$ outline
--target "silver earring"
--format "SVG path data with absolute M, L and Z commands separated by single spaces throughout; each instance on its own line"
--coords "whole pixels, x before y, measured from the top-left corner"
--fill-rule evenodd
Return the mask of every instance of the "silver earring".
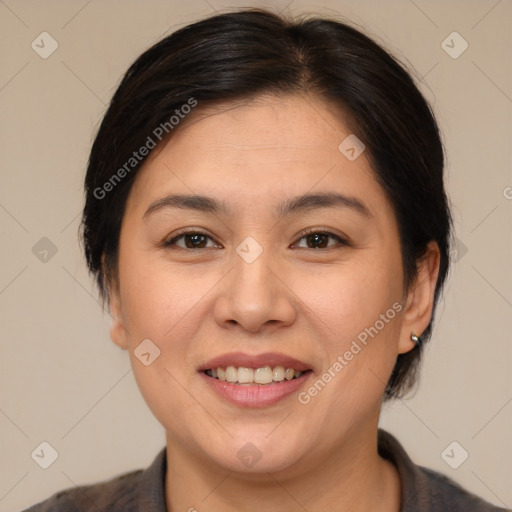
M 411 335 L 411 339 L 414 343 L 416 347 L 419 347 L 421 344 L 421 338 L 414 332 L 412 332 Z

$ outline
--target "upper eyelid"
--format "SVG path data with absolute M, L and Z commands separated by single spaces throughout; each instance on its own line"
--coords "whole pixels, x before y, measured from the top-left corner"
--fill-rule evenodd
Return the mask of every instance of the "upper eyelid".
M 299 233 L 300 237 L 299 239 L 312 234 L 326 234 L 330 236 L 338 238 L 344 240 L 348 238 L 345 235 L 341 234 L 337 234 L 331 231 L 327 228 L 324 229 L 320 228 L 307 228 L 306 230 L 301 233 Z
M 326 229 L 309 228 L 304 232 L 299 234 L 296 243 L 301 240 L 307 236 L 314 234 L 324 234 L 336 239 L 340 242 L 346 244 L 347 240 L 345 236 L 339 235 L 330 231 Z M 181 232 L 169 239 L 164 241 L 164 245 L 171 245 L 171 243 L 176 244 L 174 243 L 182 237 L 188 235 L 199 234 L 211 239 L 215 244 L 222 245 L 216 241 L 214 237 L 204 232 L 199 229 L 192 229 L 185 231 Z M 195 250 L 197 249 L 193 249 L 186 248 L 184 249 Z
M 172 243 L 174 243 L 181 238 L 187 235 L 199 234 L 211 239 L 213 242 L 219 245 L 219 242 L 216 241 L 214 237 L 200 230 L 189 230 L 177 234 L 177 235 L 172 236 L 172 238 L 165 239 L 163 242 L 163 246 L 168 246 Z
M 339 235 L 330 231 L 326 230 L 311 229 L 313 230 L 309 231 L 308 231 L 302 234 L 298 237 L 297 241 L 299 241 L 308 236 L 314 234 L 323 234 L 327 235 L 332 238 L 337 239 L 338 243 L 345 245 L 349 245 L 348 240 L 345 236 Z

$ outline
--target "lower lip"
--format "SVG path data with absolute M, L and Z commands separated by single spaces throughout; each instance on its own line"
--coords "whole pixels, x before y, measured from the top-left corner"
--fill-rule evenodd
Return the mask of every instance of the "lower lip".
M 264 407 L 272 405 L 287 397 L 297 391 L 305 382 L 309 377 L 312 371 L 307 371 L 297 378 L 287 381 L 266 385 L 262 385 L 256 384 L 252 385 L 246 384 L 242 385 L 230 383 L 211 377 L 200 371 L 200 375 L 213 390 L 222 397 L 235 405 L 243 407 Z

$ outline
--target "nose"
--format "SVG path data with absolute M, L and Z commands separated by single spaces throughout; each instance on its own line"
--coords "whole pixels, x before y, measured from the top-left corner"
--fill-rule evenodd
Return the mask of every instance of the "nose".
M 234 253 L 234 266 L 222 283 L 214 308 L 214 316 L 217 323 L 224 328 L 232 328 L 237 326 L 252 333 L 268 332 L 293 323 L 296 316 L 294 294 L 286 283 L 285 277 L 278 272 L 279 265 L 271 255 L 264 251 L 255 261 L 249 262 Z

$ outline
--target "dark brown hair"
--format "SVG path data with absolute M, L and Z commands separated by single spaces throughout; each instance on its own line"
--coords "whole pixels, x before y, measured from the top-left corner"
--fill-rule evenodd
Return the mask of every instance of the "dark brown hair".
M 398 222 L 406 291 L 416 282 L 418 261 L 424 256 L 428 242 L 435 241 L 440 248 L 440 270 L 435 292 L 436 305 L 448 271 L 451 217 L 443 182 L 444 153 L 437 124 L 429 106 L 405 68 L 382 47 L 353 27 L 335 20 L 306 17 L 292 20 L 261 9 L 250 9 L 216 15 L 184 27 L 159 42 L 142 54 L 126 72 L 104 117 L 91 150 L 85 183 L 86 200 L 82 220 L 84 249 L 89 269 L 95 275 L 103 300 L 107 297 L 108 286 L 115 282 L 120 230 L 127 198 L 138 170 L 146 157 L 136 152 L 155 138 L 155 130 L 162 126 L 170 136 L 181 125 L 174 126 L 170 116 L 183 114 L 182 106 L 196 102 L 198 111 L 203 106 L 246 99 L 262 94 L 280 94 L 309 93 L 339 105 L 355 125 L 351 127 L 365 146 L 377 179 L 391 202 Z M 400 396 L 414 384 L 422 346 L 431 336 L 432 320 L 422 335 L 422 345 L 398 357 L 385 394 L 386 399 Z

